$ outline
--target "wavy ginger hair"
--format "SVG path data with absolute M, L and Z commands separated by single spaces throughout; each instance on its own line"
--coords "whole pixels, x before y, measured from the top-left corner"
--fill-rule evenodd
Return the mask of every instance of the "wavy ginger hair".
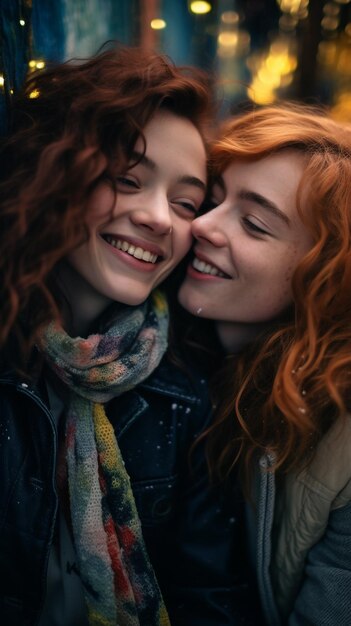
M 125 169 L 131 158 L 133 148 L 138 137 L 143 137 L 143 129 L 154 114 L 163 108 L 191 121 L 205 140 L 209 123 L 214 116 L 209 77 L 195 68 L 177 67 L 164 56 L 136 48 L 120 47 L 102 53 L 84 62 L 73 61 L 50 67 L 46 71 L 29 76 L 23 89 L 14 102 L 10 135 L 1 146 L 0 191 L 0 343 L 3 359 L 25 362 L 40 326 L 59 314 L 55 292 L 55 268 L 58 262 L 87 236 L 84 226 L 87 200 L 94 187 L 103 179 L 108 179 L 115 190 L 116 175 Z
M 314 240 L 312 248 L 299 263 L 292 277 L 293 306 L 278 319 L 273 321 L 269 330 L 249 346 L 240 357 L 227 357 L 214 387 L 218 403 L 216 420 L 209 432 L 209 459 L 212 470 L 223 478 L 232 470 L 238 460 L 244 473 L 250 468 L 253 455 L 269 450 L 275 455 L 275 469 L 286 471 L 299 468 L 308 463 L 318 442 L 335 420 L 351 408 L 351 147 L 351 129 L 332 120 L 319 110 L 300 105 L 281 104 L 242 114 L 225 123 L 212 147 L 211 160 L 215 174 L 219 175 L 236 160 L 254 161 L 287 150 L 294 150 L 303 155 L 305 168 L 297 194 L 297 207 L 302 220 Z

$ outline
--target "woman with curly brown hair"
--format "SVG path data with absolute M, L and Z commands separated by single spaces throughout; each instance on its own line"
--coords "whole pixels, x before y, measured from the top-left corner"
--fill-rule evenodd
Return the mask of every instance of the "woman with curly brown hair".
M 193 221 L 194 253 L 179 299 L 188 311 L 216 322 L 216 331 L 227 356 L 213 386 L 217 406 L 215 422 L 207 433 L 209 462 L 214 477 L 224 480 L 238 471 L 251 493 L 249 510 L 250 545 L 267 625 L 348 625 L 351 615 L 351 422 L 350 418 L 351 322 L 351 130 L 312 108 L 283 104 L 238 115 L 225 124 L 212 148 L 212 162 L 217 181 L 213 190 L 214 209 Z
M 195 373 L 191 379 L 164 356 L 167 345 L 168 316 L 166 298 L 156 289 L 185 255 L 191 246 L 191 223 L 204 198 L 206 186 L 206 151 L 204 139 L 212 108 L 208 80 L 199 72 L 174 67 L 166 58 L 139 49 L 122 49 L 107 51 L 88 61 L 62 64 L 30 77 L 14 103 L 11 133 L 1 148 L 0 309 L 1 370 L 0 452 L 0 617 L 7 626 L 121 625 L 126 626 L 169 624 L 168 611 L 173 624 L 235 624 L 231 609 L 234 586 L 240 587 L 241 579 L 234 579 L 230 565 L 231 541 L 226 514 L 207 487 L 201 454 L 194 455 L 192 471 L 187 456 L 195 436 L 208 425 L 210 413 L 205 387 Z M 207 544 L 218 555 L 219 561 L 209 559 Z M 156 577 L 166 600 L 166 610 Z

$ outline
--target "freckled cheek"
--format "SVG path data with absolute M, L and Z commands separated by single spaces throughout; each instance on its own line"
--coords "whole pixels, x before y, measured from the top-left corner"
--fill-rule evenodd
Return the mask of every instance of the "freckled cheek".
M 277 299 L 278 308 L 283 309 L 290 305 L 293 301 L 292 286 L 291 284 L 295 266 L 291 264 L 286 270 L 282 276 L 280 281 L 277 281 L 277 285 L 280 282 L 280 288 Z
M 287 283 L 289 287 L 291 284 L 292 277 L 294 269 L 294 267 L 293 266 L 289 266 L 286 271 L 284 277 L 284 283 Z

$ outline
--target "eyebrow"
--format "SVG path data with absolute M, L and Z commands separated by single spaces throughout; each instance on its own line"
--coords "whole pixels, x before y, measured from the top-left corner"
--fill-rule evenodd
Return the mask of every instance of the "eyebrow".
M 137 161 L 136 165 L 140 163 L 153 172 L 157 170 L 157 166 L 155 162 L 149 157 L 144 154 L 140 153 L 137 151 L 132 151 L 131 157 Z M 204 192 L 206 192 L 207 188 L 206 184 L 200 179 L 196 177 L 187 175 L 182 175 L 177 181 L 178 183 L 182 183 L 191 185 L 196 187 L 200 189 Z
M 238 194 L 239 199 L 243 200 L 247 200 L 253 202 L 257 204 L 269 212 L 283 221 L 289 226 L 291 226 L 290 220 L 286 214 L 282 211 L 271 201 L 262 195 L 250 190 L 241 189 Z
M 135 164 L 133 163 L 132 167 L 140 163 L 149 169 L 149 170 L 154 171 L 157 169 L 156 164 L 155 162 L 144 154 L 137 151 L 132 151 L 131 156 L 132 159 L 135 159 L 136 163 Z

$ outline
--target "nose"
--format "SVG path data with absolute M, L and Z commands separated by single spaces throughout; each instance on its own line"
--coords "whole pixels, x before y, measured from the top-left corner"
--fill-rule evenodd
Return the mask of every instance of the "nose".
M 226 245 L 226 236 L 224 222 L 221 217 L 220 206 L 219 206 L 196 218 L 192 223 L 192 233 L 196 240 L 204 240 L 217 247 L 221 247 Z
M 157 193 L 150 194 L 150 197 L 144 199 L 142 206 L 139 207 L 134 210 L 131 215 L 131 221 L 137 226 L 153 232 L 155 234 L 159 236 L 169 234 L 172 229 L 172 218 L 167 195 L 161 191 Z

